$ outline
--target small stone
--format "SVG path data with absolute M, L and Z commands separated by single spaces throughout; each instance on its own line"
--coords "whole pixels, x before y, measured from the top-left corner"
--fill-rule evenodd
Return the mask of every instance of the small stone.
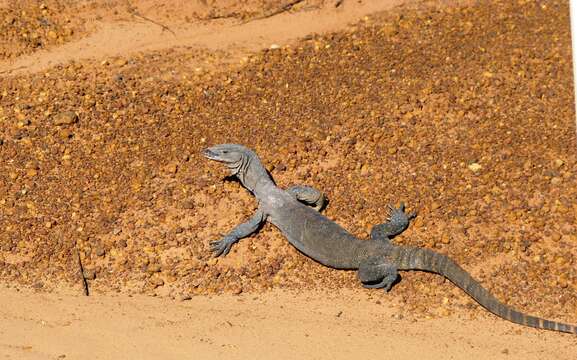
M 561 159 L 555 159 L 553 162 L 554 167 L 558 169 L 564 165 L 564 161 Z
M 113 63 L 117 66 L 124 66 L 129 62 L 125 59 L 118 59 Z
M 18 128 L 22 128 L 30 125 L 31 123 L 32 122 L 28 119 L 24 119 L 19 121 L 18 120 L 17 126 Z
M 51 221 L 49 221 L 45 223 L 45 227 L 49 229 L 52 228 L 53 224 Z
M 270 47 L 271 50 L 279 49 L 280 47 L 280 45 L 276 44 L 271 44 Z
M 66 111 L 58 113 L 54 116 L 53 121 L 54 119 L 54 124 L 58 126 L 65 125 L 69 125 L 78 122 L 78 116 L 75 112 L 71 111 Z
M 119 247 L 124 248 L 128 247 L 127 246 L 127 241 L 124 239 L 120 239 L 122 240 L 118 241 L 118 243 L 117 243 Z
M 165 171 L 170 174 L 175 174 L 178 170 L 178 164 L 176 163 L 171 163 L 165 166 Z
M 552 185 L 558 185 L 562 183 L 562 178 L 558 177 L 553 177 L 550 182 L 551 182 Z
M 112 232 L 113 235 L 117 235 L 121 233 L 122 231 L 122 229 L 120 228 L 115 228 Z
M 36 169 L 27 169 L 26 171 L 26 175 L 29 177 L 35 177 L 38 173 Z
M 105 253 L 106 253 L 104 248 L 102 247 L 98 247 L 97 249 L 96 247 L 95 254 L 100 257 L 101 257 L 105 255 Z
M 161 271 L 161 267 L 160 264 L 156 263 L 152 263 L 147 266 L 147 272 L 152 273 L 156 273 Z
M 55 31 L 49 31 L 47 34 L 48 38 L 52 39 L 54 39 L 52 40 L 57 39 L 58 35 Z
M 159 287 L 164 285 L 164 280 L 161 278 L 155 276 L 150 279 L 151 284 L 155 287 Z
M 393 147 L 389 148 L 388 149 L 388 153 L 389 155 L 393 155 L 396 154 L 398 149 Z
M 468 168 L 475 173 L 479 172 L 482 168 L 482 167 L 483 166 L 478 163 L 475 162 L 468 165 Z
M 445 308 L 441 308 L 439 311 L 439 315 L 445 317 L 449 316 L 451 313 L 449 309 Z
M 443 234 L 441 237 L 441 242 L 444 244 L 449 244 L 451 240 L 448 234 Z
M 193 297 L 189 294 L 180 294 L 178 298 L 179 301 L 185 301 L 193 299 L 191 298 Z
M 190 210 L 195 208 L 194 201 L 189 199 L 184 201 L 183 200 L 182 207 L 184 209 Z

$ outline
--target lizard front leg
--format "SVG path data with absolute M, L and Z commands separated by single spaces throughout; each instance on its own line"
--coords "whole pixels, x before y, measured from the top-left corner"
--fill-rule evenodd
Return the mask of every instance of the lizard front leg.
M 388 213 L 387 222 L 373 226 L 371 230 L 371 239 L 385 242 L 389 242 L 393 237 L 403 232 L 409 225 L 410 221 L 417 216 L 416 211 L 409 214 L 404 213 L 405 207 L 404 203 L 401 203 L 399 208 L 395 208 L 388 204 Z
M 286 191 L 294 196 L 299 201 L 311 206 L 316 210 L 319 211 L 325 206 L 326 202 L 326 198 L 324 193 L 312 187 L 303 185 L 296 185 L 289 187 Z
M 229 252 L 233 244 L 242 238 L 246 237 L 255 232 L 266 219 L 265 213 L 259 208 L 253 216 L 248 221 L 238 225 L 220 240 L 211 242 L 211 250 L 215 257 L 226 256 Z

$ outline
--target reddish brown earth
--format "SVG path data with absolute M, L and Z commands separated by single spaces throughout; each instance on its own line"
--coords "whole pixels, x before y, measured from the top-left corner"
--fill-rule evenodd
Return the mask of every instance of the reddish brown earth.
M 14 31 L 3 44 L 0 89 L 0 277 L 9 289 L 2 290 L 7 305 L 46 295 L 48 301 L 78 302 L 65 294 L 71 289 L 81 294 L 76 254 L 78 250 L 92 295 L 104 299 L 118 291 L 124 301 L 148 301 L 125 296 L 140 294 L 200 302 L 208 295 L 223 294 L 223 302 L 277 294 L 274 304 L 338 301 L 317 291 L 346 291 L 347 296 L 388 306 L 406 322 L 422 320 L 421 338 L 431 349 L 442 345 L 428 333 L 429 320 L 466 319 L 473 332 L 452 321 L 450 343 L 461 343 L 483 330 L 487 345 L 500 334 L 482 324 L 503 322 L 487 314 L 458 289 L 433 274 L 408 272 L 390 294 L 360 289 L 354 273 L 326 269 L 298 253 L 270 226 L 236 246 L 225 259 L 211 259 L 207 245 L 250 215 L 257 203 L 237 183 L 223 181 L 225 170 L 199 156 L 200 149 L 214 143 L 241 142 L 257 150 L 280 186 L 303 182 L 324 190 L 331 200 L 325 214 L 360 237 L 366 237 L 372 225 L 383 221 L 385 205 L 404 200 L 420 217 L 396 242 L 433 248 L 454 258 L 503 301 L 529 313 L 577 324 L 577 215 L 575 178 L 576 146 L 567 1 L 491 1 L 469 5 L 416 3 L 390 9 L 393 1 L 374 13 L 365 3 L 306 1 L 277 15 L 259 20 L 285 3 L 253 1 L 237 8 L 234 2 L 196 2 L 197 12 L 178 1 L 172 7 L 150 0 L 125 4 L 121 2 L 47 2 L 44 10 L 35 2 L 21 2 L 30 18 L 12 20 L 15 9 L 0 2 L 0 22 Z M 546 347 L 563 360 L 576 345 L 574 337 L 508 325 L 519 345 L 536 335 L 540 341 L 556 341 Z M 41 45 L 33 46 L 17 37 L 20 30 L 39 33 L 34 22 L 45 9 L 55 27 L 72 29 L 69 37 L 38 36 Z M 106 34 L 142 34 L 132 48 L 115 48 L 115 42 L 108 43 Z M 530 358 L 541 352 L 521 345 L 494 356 Z M 299 22 L 293 38 L 287 34 L 292 19 Z M 197 44 L 183 34 L 204 33 Z M 13 288 L 36 290 L 21 297 Z M 347 310 L 363 318 L 357 307 L 351 303 Z M 187 303 L 171 302 L 179 312 Z M 102 311 L 115 301 L 103 300 Z M 217 34 L 237 34 L 235 40 Z M 285 294 L 298 290 L 297 299 Z M 12 338 L 0 343 L 15 346 Z

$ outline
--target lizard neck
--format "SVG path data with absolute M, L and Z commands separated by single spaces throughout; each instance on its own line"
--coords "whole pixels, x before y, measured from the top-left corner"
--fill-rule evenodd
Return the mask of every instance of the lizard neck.
M 249 156 L 244 159 L 241 167 L 236 175 L 244 187 L 246 188 L 254 194 L 255 194 L 262 188 L 266 187 L 271 184 L 274 184 L 270 176 L 260 161 L 257 156 Z

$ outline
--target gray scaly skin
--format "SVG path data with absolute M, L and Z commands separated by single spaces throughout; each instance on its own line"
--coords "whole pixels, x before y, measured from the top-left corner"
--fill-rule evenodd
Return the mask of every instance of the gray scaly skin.
M 325 202 L 323 193 L 309 186 L 294 186 L 286 190 L 277 187 L 264 167 L 255 152 L 241 145 L 233 144 L 222 144 L 205 149 L 202 154 L 209 159 L 224 163 L 243 186 L 253 193 L 259 204 L 257 211 L 248 221 L 237 226 L 222 239 L 211 243 L 214 256 L 223 256 L 229 253 L 231 246 L 240 239 L 248 236 L 257 230 L 266 220 L 276 226 L 294 247 L 307 256 L 328 267 L 339 269 L 358 269 L 358 278 L 366 288 L 382 288 L 388 291 L 397 279 L 399 270 L 418 270 L 436 273 L 445 277 L 467 293 L 482 306 L 497 316 L 515 323 L 541 329 L 545 329 L 577 334 L 577 327 L 532 316 L 519 312 L 502 303 L 486 290 L 461 267 L 448 257 L 425 248 L 393 245 L 389 240 L 408 228 L 410 219 L 416 214 L 405 214 L 403 204 L 398 210 L 391 207 L 388 222 L 373 227 L 370 240 L 360 240 L 334 222 L 319 213 Z

